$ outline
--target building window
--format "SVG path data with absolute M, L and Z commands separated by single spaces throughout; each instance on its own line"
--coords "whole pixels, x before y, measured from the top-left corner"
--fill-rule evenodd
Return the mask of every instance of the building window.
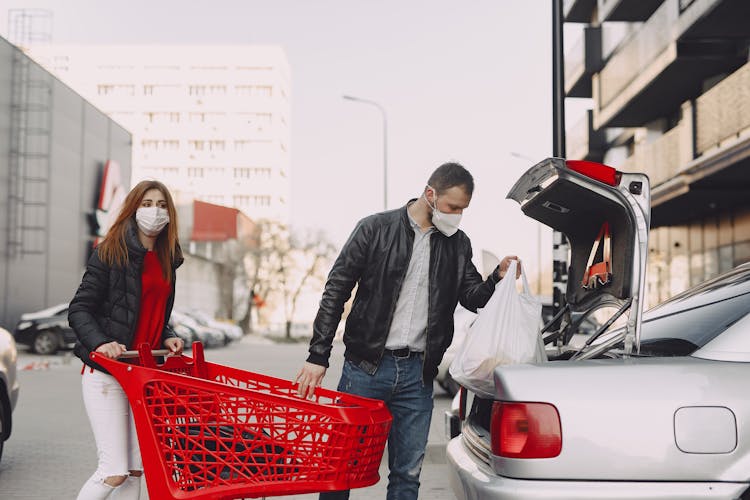
M 188 177 L 193 178 L 203 178 L 204 176 L 204 168 L 202 167 L 188 167 L 187 172 L 188 170 Z
M 171 71 L 180 69 L 180 66 L 176 65 L 148 65 L 144 67 L 147 70 L 169 70 Z
M 189 149 L 192 151 L 203 151 L 205 148 L 205 141 L 201 140 L 189 140 L 188 143 Z
M 209 167 L 208 170 L 208 176 L 214 178 L 218 177 L 222 177 L 225 175 L 225 171 L 226 171 L 224 167 Z
M 141 141 L 141 148 L 145 151 L 156 151 L 158 150 L 159 142 L 158 140 L 153 140 L 147 139 Z
M 239 139 L 234 141 L 234 150 L 237 152 L 247 151 L 254 147 L 263 144 L 267 145 L 271 144 L 271 140 L 255 140 L 243 139 Z
M 248 97 L 259 97 L 266 98 L 272 96 L 272 86 L 266 85 L 258 85 L 244 84 L 242 85 L 235 85 L 235 94 L 239 96 Z
M 223 140 L 211 140 L 209 141 L 208 142 L 209 150 L 213 152 L 216 151 L 224 151 L 225 149 L 225 141 Z
M 222 95 L 226 95 L 226 89 L 227 91 L 226 85 L 209 85 L 208 88 L 208 94 L 214 96 Z
M 204 123 L 206 118 L 206 114 L 201 112 L 190 112 L 188 117 L 190 122 L 193 123 Z
M 234 167 L 234 179 L 271 179 L 271 168 L 265 167 Z
M 272 113 L 251 113 L 248 121 L 251 126 L 256 127 L 260 129 L 271 126 L 272 122 Z
M 147 96 L 158 96 L 177 95 L 180 91 L 180 85 L 174 84 L 145 84 L 143 87 L 143 94 Z
M 234 195 L 233 200 L 233 205 L 236 207 L 246 207 L 250 205 L 250 196 L 248 195 Z
M 225 199 L 224 195 L 208 195 L 204 197 L 204 201 L 215 204 L 219 205 L 223 205 L 224 203 L 224 199 Z
M 252 94 L 252 86 L 250 85 L 238 85 L 236 86 L 235 87 L 235 91 L 236 95 L 241 96 L 251 96 Z
M 247 207 L 257 207 L 259 208 L 270 207 L 271 203 L 271 196 L 267 195 L 235 195 L 233 198 L 234 206 Z
M 144 117 L 148 123 L 179 123 L 180 119 L 180 112 L 144 112 Z
M 192 96 L 205 96 L 206 94 L 206 86 L 204 85 L 190 85 L 189 88 L 189 95 Z
M 255 95 L 259 97 L 272 97 L 272 86 L 256 86 L 255 89 Z
M 256 207 L 270 207 L 271 203 L 271 197 L 266 195 L 254 195 L 256 196 L 252 196 L 253 202 Z
M 165 150 L 171 151 L 175 151 L 179 150 L 179 140 L 163 140 L 161 143 L 161 147 Z
M 114 93 L 114 85 L 102 84 L 101 84 L 97 86 L 97 91 L 98 95 L 109 95 Z
M 225 71 L 229 68 L 225 66 L 191 66 L 190 68 L 191 70 L 210 71 Z
M 262 72 L 272 71 L 274 67 L 270 66 L 238 66 L 235 68 L 239 71 L 255 71 L 259 72 L 264 71 Z
M 253 141 L 247 140 L 235 140 L 234 143 L 234 150 L 237 151 L 245 151 L 249 149 L 250 143 Z

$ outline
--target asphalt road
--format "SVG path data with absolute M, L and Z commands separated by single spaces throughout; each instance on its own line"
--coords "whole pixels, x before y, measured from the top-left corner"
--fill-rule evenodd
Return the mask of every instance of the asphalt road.
M 96 453 L 94 442 L 83 406 L 80 388 L 80 361 L 68 353 L 45 357 L 21 352 L 18 361 L 21 391 L 18 404 L 14 413 L 13 434 L 6 444 L 0 467 L 0 496 L 3 500 L 30 499 L 74 499 L 81 485 L 95 469 Z M 251 336 L 223 348 L 207 350 L 206 357 L 209 361 L 287 379 L 294 378 L 306 355 L 306 343 L 275 343 L 263 338 Z M 443 412 L 450 404 L 450 398 L 436 385 L 435 407 L 426 458 L 422 473 L 421 498 L 436 500 L 454 500 L 448 483 L 445 461 L 445 440 L 443 426 Z M 387 467 L 381 465 L 381 481 L 372 487 L 352 490 L 351 499 L 358 500 L 385 498 L 387 479 Z M 343 346 L 337 342 L 334 346 L 331 366 L 324 382 L 325 387 L 335 389 L 341 371 Z M 312 500 L 318 498 L 316 494 L 276 497 L 277 498 Z M 145 486 L 141 498 L 148 498 Z

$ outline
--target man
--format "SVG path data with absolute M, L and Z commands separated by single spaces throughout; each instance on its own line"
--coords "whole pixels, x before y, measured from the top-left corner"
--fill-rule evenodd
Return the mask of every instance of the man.
M 307 360 L 297 377 L 299 396 L 310 397 L 325 375 L 333 339 L 345 305 L 355 285 L 358 289 L 344 330 L 345 362 L 337 390 L 385 401 L 393 417 L 388 443 L 389 474 L 388 499 L 417 499 L 419 486 L 419 476 L 427 442 L 433 405 L 432 390 L 437 368 L 453 337 L 453 315 L 458 301 L 472 312 L 484 306 L 492 294 L 498 281 L 503 278 L 513 256 L 506 257 L 484 282 L 473 264 L 470 240 L 458 227 L 463 210 L 469 206 L 474 186 L 472 175 L 458 163 L 446 163 L 437 168 L 430 177 L 421 197 L 398 209 L 375 214 L 360 221 L 344 246 L 328 277 L 315 321 Z M 321 499 L 348 498 L 349 491 L 321 494 Z

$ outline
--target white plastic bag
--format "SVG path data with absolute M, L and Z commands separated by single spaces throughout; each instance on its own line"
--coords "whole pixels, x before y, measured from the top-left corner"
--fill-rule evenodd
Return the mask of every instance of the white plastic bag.
M 526 276 L 522 269 L 523 292 L 519 294 L 516 288 L 515 280 L 517 261 L 512 260 L 505 278 L 498 283 L 492 296 L 478 315 L 449 369 L 451 375 L 457 382 L 483 397 L 494 397 L 494 378 L 493 373 L 496 366 L 500 365 L 547 361 L 546 354 L 539 330 L 541 314 L 541 302 L 531 294 Z

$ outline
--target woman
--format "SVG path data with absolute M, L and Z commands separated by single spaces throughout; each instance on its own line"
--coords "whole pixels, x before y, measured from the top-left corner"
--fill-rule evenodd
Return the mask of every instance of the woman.
M 117 381 L 88 356 L 95 351 L 109 358 L 118 358 L 125 350 L 132 349 L 145 342 L 155 349 L 163 346 L 178 354 L 182 352 L 183 344 L 168 324 L 174 300 L 175 271 L 183 261 L 178 239 L 175 207 L 169 192 L 162 183 L 155 181 L 142 181 L 131 190 L 124 202 L 120 214 L 90 258 L 81 283 L 70 305 L 68 319 L 78 338 L 74 353 L 84 362 L 82 381 L 83 399 L 97 445 L 98 468 L 82 487 L 77 498 L 83 500 L 111 498 L 138 499 L 140 494 L 141 460 L 131 412 L 126 396 Z

